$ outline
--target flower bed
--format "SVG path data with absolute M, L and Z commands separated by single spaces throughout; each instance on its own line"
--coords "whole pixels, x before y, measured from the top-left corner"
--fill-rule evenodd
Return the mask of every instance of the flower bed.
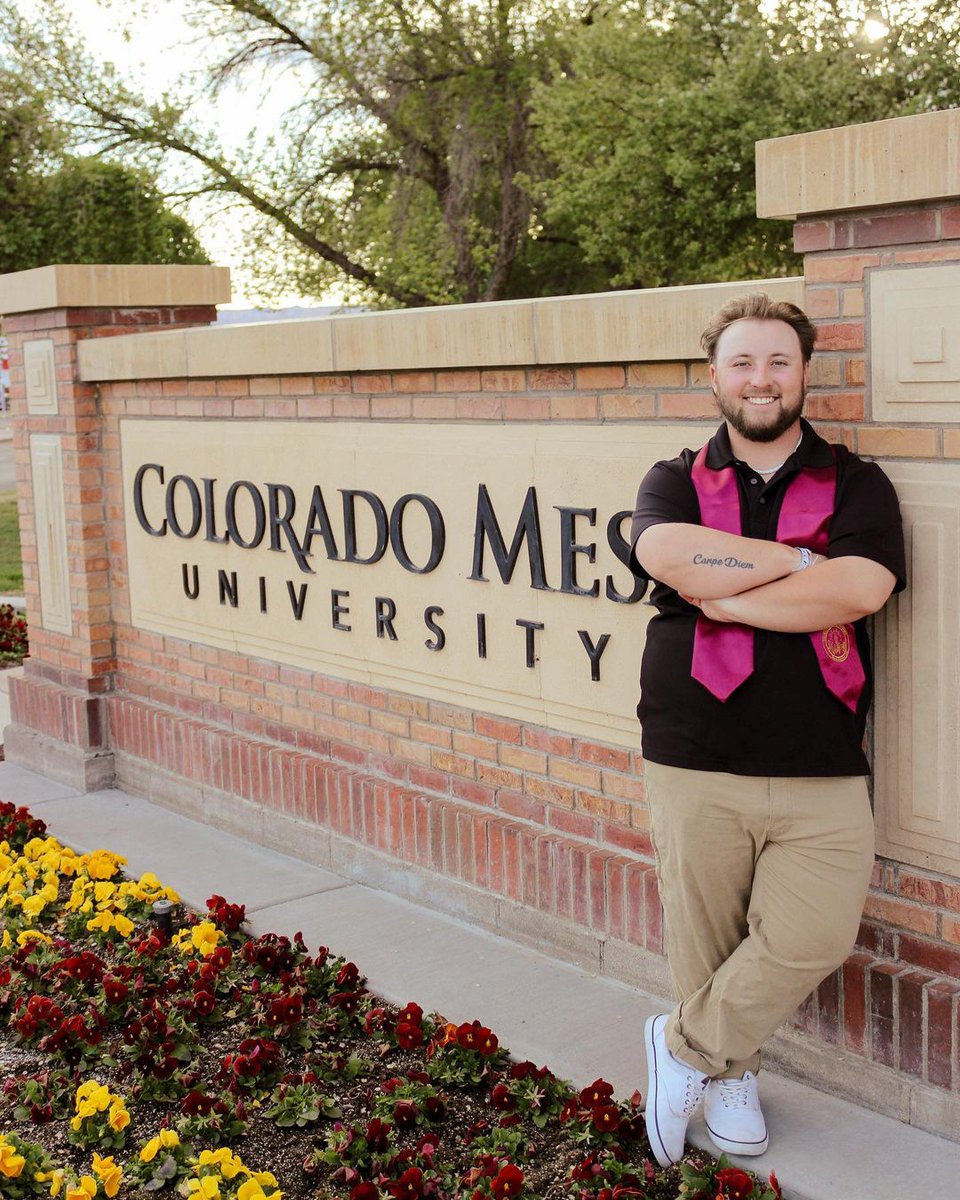
M 544 1067 L 512 1060 L 493 1032 L 476 1021 L 454 1025 L 412 1003 L 399 1010 L 371 996 L 357 967 L 322 947 L 311 954 L 301 937 L 244 934 L 244 907 L 213 895 L 205 915 L 178 909 L 178 928 L 167 930 L 169 915 L 155 912 L 180 902 L 153 874 L 126 880 L 121 858 L 103 850 L 81 856 L 60 844 L 27 810 L 0 803 L 0 1187 L 5 1200 L 57 1195 L 69 1200 L 186 1196 L 204 1200 L 514 1200 L 675 1199 L 777 1200 L 780 1188 L 694 1151 L 679 1166 L 663 1172 L 649 1156 L 638 1094 L 618 1103 L 603 1079 L 578 1093 Z

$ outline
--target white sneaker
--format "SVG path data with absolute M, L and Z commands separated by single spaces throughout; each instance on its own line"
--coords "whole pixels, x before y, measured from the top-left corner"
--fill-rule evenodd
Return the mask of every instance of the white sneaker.
M 690 1119 L 699 1106 L 709 1079 L 671 1054 L 666 1045 L 663 1031 L 667 1020 L 665 1013 L 647 1019 L 645 1026 L 645 1042 L 648 1070 L 648 1088 L 645 1112 L 645 1120 L 648 1137 L 654 1156 L 661 1167 L 668 1167 L 683 1157 L 686 1130 Z
M 768 1146 L 768 1136 L 764 1118 L 759 1104 L 757 1079 L 753 1073 L 746 1071 L 741 1079 L 713 1079 L 707 1086 L 705 1098 L 705 1121 L 710 1138 L 719 1149 L 732 1154 L 751 1156 L 763 1154 Z

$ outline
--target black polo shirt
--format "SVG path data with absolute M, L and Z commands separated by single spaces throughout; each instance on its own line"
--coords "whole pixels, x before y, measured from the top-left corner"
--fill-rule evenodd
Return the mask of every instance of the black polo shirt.
M 809 635 L 756 630 L 754 674 L 723 703 L 689 675 L 698 610 L 665 585 L 656 581 L 649 601 L 659 610 L 649 624 L 641 669 L 641 696 L 637 711 L 641 722 L 643 755 L 652 761 L 685 768 L 749 775 L 792 776 L 850 776 L 870 773 L 863 746 L 866 717 L 872 698 L 872 670 L 866 618 L 855 623 L 856 638 L 867 679 L 855 715 L 825 687 Z M 838 446 L 835 510 L 830 523 L 828 557 L 861 556 L 882 564 L 897 577 L 896 592 L 906 585 L 905 559 L 899 503 L 893 487 L 881 468 Z M 705 465 L 714 470 L 733 465 L 738 479 L 743 535 L 774 541 L 780 507 L 789 481 L 803 466 L 826 467 L 833 461 L 831 448 L 804 420 L 800 447 L 768 482 L 733 455 L 725 423 L 709 443 Z M 632 545 L 645 529 L 657 523 L 701 523 L 699 503 L 690 475 L 697 451 L 686 449 L 677 458 L 655 464 L 640 485 L 632 527 Z M 646 575 L 642 564 L 634 562 L 639 574 Z

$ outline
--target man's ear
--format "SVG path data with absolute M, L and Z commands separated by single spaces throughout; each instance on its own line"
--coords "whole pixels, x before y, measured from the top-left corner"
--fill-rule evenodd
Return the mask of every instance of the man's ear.
M 716 371 L 715 365 L 711 362 L 709 365 L 709 374 L 712 390 L 714 395 L 717 396 Z

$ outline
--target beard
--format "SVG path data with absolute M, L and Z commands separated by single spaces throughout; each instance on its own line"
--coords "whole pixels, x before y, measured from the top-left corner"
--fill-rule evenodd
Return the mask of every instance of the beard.
M 802 385 L 799 394 L 791 403 L 781 395 L 762 411 L 750 412 L 743 400 L 732 402 L 724 396 L 718 386 L 716 393 L 716 400 L 721 414 L 734 430 L 748 440 L 758 443 L 769 443 L 775 441 L 794 425 L 802 413 L 805 400 L 805 389 Z

